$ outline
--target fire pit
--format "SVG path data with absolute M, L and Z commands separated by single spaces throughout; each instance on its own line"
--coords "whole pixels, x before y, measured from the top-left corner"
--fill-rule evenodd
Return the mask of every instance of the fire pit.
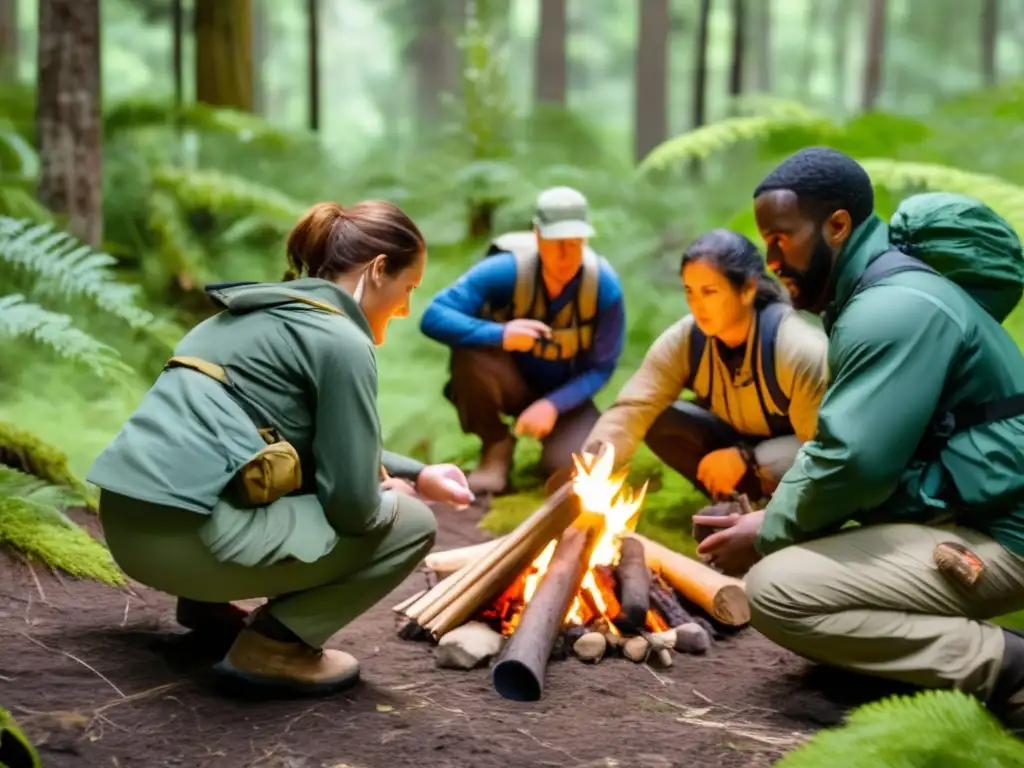
M 647 487 L 635 492 L 626 482 L 628 467 L 614 472 L 614 452 L 610 449 L 597 456 L 585 453 L 574 458 L 576 469 L 573 479 L 547 498 L 535 512 L 507 536 L 484 544 L 432 554 L 426 564 L 439 578 L 435 585 L 393 608 L 406 620 L 399 634 L 406 639 L 428 639 L 445 648 L 458 648 L 458 663 L 444 665 L 469 668 L 497 656 L 491 676 L 496 693 L 508 699 L 527 701 L 541 698 L 547 661 L 572 653 L 583 661 L 595 662 L 615 654 L 636 662 L 669 667 L 673 652 L 703 653 L 723 628 L 744 626 L 750 618 L 743 583 L 634 533 Z

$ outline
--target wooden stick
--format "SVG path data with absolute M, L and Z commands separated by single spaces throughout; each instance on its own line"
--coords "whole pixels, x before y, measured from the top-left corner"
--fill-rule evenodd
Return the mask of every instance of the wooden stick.
M 621 608 L 625 619 L 638 631 L 644 628 L 648 611 L 650 607 L 650 595 L 651 587 L 649 574 L 645 559 L 643 544 L 635 539 L 624 538 L 621 543 L 618 563 L 614 571 L 618 582 Z
M 603 526 L 603 521 L 574 526 L 565 531 L 556 548 L 549 566 L 532 598 L 526 606 L 515 632 L 492 670 L 492 682 L 496 691 L 504 698 L 519 701 L 535 701 L 541 698 L 545 671 L 551 653 L 569 610 L 588 568 L 589 559 Z
M 393 611 L 397 613 L 401 613 L 409 606 L 426 594 L 427 590 L 421 590 L 421 591 L 412 595 L 393 607 Z
M 517 548 L 480 575 L 452 600 L 434 614 L 436 603 L 420 617 L 420 622 L 439 638 L 471 617 L 479 607 L 503 591 L 524 570 L 533 562 L 550 542 L 556 539 L 570 526 L 577 515 L 579 506 L 574 499 L 562 506 L 568 509 L 561 517 L 556 516 L 531 539 L 524 539 Z
M 470 563 L 440 583 L 419 602 L 410 608 L 406 613 L 409 618 L 416 619 L 421 625 L 425 625 L 498 563 L 525 541 L 535 541 L 546 522 L 566 508 L 572 509 L 575 513 L 554 536 L 549 536 L 542 544 L 546 544 L 572 522 L 579 505 L 566 503 L 575 498 L 570 482 L 566 484 L 545 501 L 535 512 L 508 535 L 497 542 L 496 546 L 479 559 Z
M 425 559 L 425 566 L 437 573 L 442 578 L 461 569 L 468 563 L 475 562 L 500 543 L 504 536 L 500 538 L 473 545 L 447 550 L 429 553 Z
M 646 560 L 667 582 L 689 600 L 704 610 L 720 623 L 731 626 L 742 626 L 749 622 L 750 612 L 743 581 L 724 575 L 693 559 L 669 549 L 638 534 L 628 534 L 643 544 Z

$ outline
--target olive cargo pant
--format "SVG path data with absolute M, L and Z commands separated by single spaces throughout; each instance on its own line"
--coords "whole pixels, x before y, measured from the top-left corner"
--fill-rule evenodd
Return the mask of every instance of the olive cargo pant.
M 398 512 L 392 526 L 360 538 L 341 538 L 332 550 L 315 562 L 288 561 L 255 568 L 218 561 L 201 541 L 199 531 L 209 518 L 186 510 L 144 502 L 103 491 L 100 502 L 100 513 L 106 541 L 118 565 L 128 576 L 152 588 L 174 595 L 204 602 L 219 602 L 268 597 L 270 614 L 313 647 L 321 647 L 329 638 L 388 594 L 412 571 L 433 545 L 437 524 L 430 509 L 418 499 L 397 494 Z
M 811 660 L 927 688 L 960 688 L 986 701 L 992 692 L 1004 653 L 1003 630 L 985 620 L 1024 608 L 1024 562 L 985 534 L 962 527 L 939 528 L 912 524 L 886 524 L 859 528 L 774 552 L 755 565 L 745 578 L 753 626 L 772 641 Z M 936 544 L 946 541 L 959 542 L 973 551 L 985 562 L 986 570 L 971 589 L 961 586 L 936 568 L 931 557 Z
M 795 434 L 765 439 L 744 437 L 718 416 L 690 401 L 678 401 L 661 413 L 650 427 L 645 437 L 645 443 L 657 457 L 688 480 L 696 489 L 705 495 L 709 495 L 707 491 L 697 480 L 697 469 L 702 459 L 711 451 L 736 446 L 741 442 L 754 443 L 753 452 L 759 467 L 758 475 L 749 472 L 741 481 L 736 491 L 746 494 L 751 502 L 756 502 L 773 492 L 784 474 L 792 465 L 801 444 Z
M 517 416 L 543 394 L 534 392 L 528 387 L 509 353 L 499 349 L 481 348 L 455 348 L 451 356 L 451 379 L 445 387 L 444 395 L 456 407 L 463 432 L 477 435 L 485 446 L 499 442 L 509 436 L 509 430 L 500 417 L 504 414 Z M 551 433 L 542 440 L 541 470 L 545 475 L 573 467 L 572 454 L 581 450 L 584 441 L 601 414 L 590 400 L 571 411 L 560 415 Z

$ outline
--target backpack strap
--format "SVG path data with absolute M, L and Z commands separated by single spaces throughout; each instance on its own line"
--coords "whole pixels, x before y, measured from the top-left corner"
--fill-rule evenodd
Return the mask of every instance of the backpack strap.
M 909 271 L 923 271 L 938 275 L 937 271 L 922 261 L 901 251 L 894 249 L 882 254 L 871 262 L 856 284 L 852 296 L 885 278 L 898 273 Z
M 758 325 L 760 368 L 762 376 L 761 384 L 773 403 L 778 413 L 769 413 L 766 408 L 764 415 L 771 426 L 780 414 L 785 417 L 786 425 L 789 426 L 788 415 L 790 404 L 790 398 L 783 390 L 778 380 L 776 364 L 776 344 L 780 326 L 783 320 L 789 314 L 789 305 L 783 302 L 772 302 L 758 312 Z
M 707 343 L 707 338 L 694 321 L 691 325 L 689 336 L 688 362 L 689 366 L 688 378 L 684 387 L 692 392 L 701 361 L 703 358 Z

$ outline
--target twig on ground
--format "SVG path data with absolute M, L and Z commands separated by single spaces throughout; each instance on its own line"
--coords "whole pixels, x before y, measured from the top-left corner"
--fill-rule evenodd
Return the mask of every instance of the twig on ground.
M 570 759 L 575 762 L 580 762 L 580 759 L 563 749 L 549 743 L 542 741 L 525 729 L 517 728 L 516 731 L 521 734 L 531 739 L 539 745 L 547 749 L 561 753 Z
M 12 682 L 16 679 L 14 678 L 3 675 L 0 675 L 0 681 L 7 682 Z
M 28 558 L 23 555 L 20 556 L 22 561 L 26 566 L 29 572 L 39 594 L 41 602 L 48 605 L 49 603 L 45 592 L 36 572 Z
M 138 692 L 110 702 L 101 706 L 94 710 L 94 713 L 101 713 L 120 705 L 132 702 L 158 694 L 176 687 L 180 686 L 182 682 L 173 682 L 160 685 L 153 688 Z
M 81 659 L 66 651 L 56 649 L 37 640 L 24 632 L 20 632 L 26 639 L 47 651 L 58 653 L 65 656 L 88 669 L 109 685 L 109 686 L 123 698 L 127 698 L 125 694 L 111 681 L 105 676 L 89 664 Z
M 122 621 L 120 625 L 122 628 L 126 626 L 127 622 L 130 605 L 130 598 L 126 598 L 124 612 Z
M 665 678 L 657 674 L 651 666 L 644 662 L 641 666 L 647 670 L 656 680 L 664 686 L 666 686 L 673 683 L 673 681 L 667 678 Z

